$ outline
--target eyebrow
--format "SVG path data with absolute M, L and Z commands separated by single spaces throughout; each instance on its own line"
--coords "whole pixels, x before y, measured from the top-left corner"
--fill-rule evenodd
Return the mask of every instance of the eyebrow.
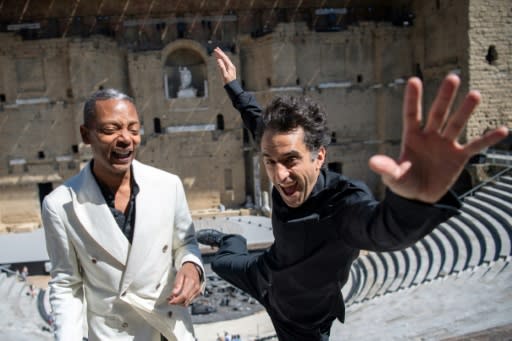
M 104 125 L 109 124 L 116 124 L 116 125 L 120 123 L 119 121 L 115 120 L 111 120 L 107 121 L 100 123 Z M 140 121 L 138 120 L 136 121 L 130 121 L 128 122 L 128 126 L 136 124 L 140 124 Z
M 293 150 L 283 155 L 282 158 L 286 159 L 287 158 L 291 156 L 296 156 L 294 157 L 300 156 L 300 153 L 297 151 Z M 271 158 L 271 156 L 267 153 L 263 152 L 262 154 L 264 158 L 265 157 Z

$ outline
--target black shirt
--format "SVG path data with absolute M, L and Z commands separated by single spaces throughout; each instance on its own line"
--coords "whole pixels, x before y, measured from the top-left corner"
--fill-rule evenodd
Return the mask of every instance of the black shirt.
M 310 329 L 320 326 L 336 317 L 344 321 L 344 305 L 341 290 L 349 277 L 351 265 L 362 249 L 372 251 L 392 251 L 406 248 L 425 236 L 441 223 L 457 213 L 461 203 L 450 191 L 434 205 L 400 197 L 387 188 L 385 199 L 380 202 L 376 200 L 366 185 L 362 182 L 322 169 L 311 193 L 301 206 L 294 208 L 287 206 L 276 189 L 272 189 L 272 226 L 275 239 L 271 247 L 257 260 L 261 277 L 268 282 L 264 290 L 266 306 L 273 319 L 286 322 L 293 326 Z M 239 110 L 246 127 L 255 135 L 264 125 L 260 109 L 253 95 L 244 91 L 236 80 L 224 86 L 235 108 Z
M 91 168 L 91 172 L 93 175 L 114 218 L 122 232 L 131 243 L 133 239 L 136 207 L 136 196 L 139 192 L 139 188 L 132 174 L 131 179 L 131 190 L 129 202 L 125 212 L 123 212 L 115 208 L 115 193 L 111 191 L 109 187 L 103 184 L 96 176 L 93 170 L 94 160 L 92 160 L 90 164 Z M 131 171 L 133 175 L 133 167 Z

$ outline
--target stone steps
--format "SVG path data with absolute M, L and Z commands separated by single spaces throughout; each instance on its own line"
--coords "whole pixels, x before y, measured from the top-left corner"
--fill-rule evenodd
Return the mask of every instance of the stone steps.
M 395 276 L 392 281 L 386 289 L 386 290 L 383 294 L 391 293 L 400 290 L 402 284 L 404 280 L 406 272 L 408 271 L 409 265 L 409 261 L 408 254 L 402 250 L 400 251 L 396 251 L 388 253 L 391 258 L 393 263 L 397 270 Z
M 478 250 L 479 256 L 475 262 L 468 265 L 472 266 L 483 263 L 485 261 L 490 261 L 494 259 L 497 252 L 499 255 L 500 242 L 496 243 L 496 242 L 485 223 L 485 222 L 477 218 L 481 217 L 480 212 L 472 210 L 468 210 L 468 205 L 464 205 L 460 211 L 459 220 L 463 221 L 473 242 L 473 250 Z
M 428 280 L 432 280 L 438 277 L 443 276 L 450 272 L 448 268 L 449 266 L 451 270 L 451 267 L 454 262 L 453 252 L 449 252 L 450 248 L 449 242 L 443 234 L 442 234 L 436 229 L 430 234 L 425 238 L 433 240 L 430 242 L 435 245 L 434 254 L 433 256 L 436 264 L 431 273 Z
M 331 339 L 336 340 L 441 340 L 458 335 L 465 335 L 473 331 L 480 331 L 497 326 L 509 324 L 512 313 L 512 302 L 509 298 L 512 280 L 512 265 L 510 257 L 468 268 L 453 275 L 438 278 L 432 281 L 387 295 L 348 306 L 346 322 L 342 324 L 336 321 L 331 330 Z
M 446 225 L 450 227 L 445 231 L 451 235 L 457 241 L 457 245 L 455 249 L 458 251 L 458 257 L 457 264 L 453 271 L 453 272 L 457 272 L 462 271 L 469 267 L 471 263 L 476 265 L 478 257 L 478 249 L 476 253 L 473 249 L 473 244 L 470 237 L 467 233 L 464 223 L 458 220 L 455 216 L 446 222 Z
M 512 176 L 507 175 L 503 175 L 505 176 L 500 177 L 500 182 L 503 183 L 509 184 L 512 185 Z
M 38 335 L 37 340 L 51 340 L 52 336 L 51 333 L 43 331 L 44 327 L 48 327 L 46 323 L 40 316 L 37 306 L 37 295 L 32 296 L 28 281 L 20 280 L 16 275 L 8 276 L 4 273 L 0 273 L 0 296 L 2 300 L 2 304 L 0 304 L 0 315 L 3 319 L 1 324 L 13 330 L 22 330 L 30 332 L 35 335 Z
M 415 245 L 418 251 L 418 259 L 417 261 L 421 263 L 418 269 L 417 275 L 414 281 L 411 285 L 419 285 L 423 283 L 427 279 L 430 272 L 432 268 L 434 260 L 433 259 L 433 254 L 431 246 L 424 238 Z
M 347 305 L 361 303 L 381 296 L 428 283 L 449 276 L 470 272 L 474 269 L 485 271 L 490 265 L 512 256 L 512 177 L 504 176 L 503 181 L 493 182 L 483 187 L 472 197 L 466 197 L 459 215 L 453 217 L 439 226 L 432 233 L 408 248 L 392 252 L 371 252 L 358 258 L 354 264 L 349 280 L 344 289 L 344 293 Z M 493 272 L 489 271 L 484 276 L 489 276 Z
M 502 213 L 498 213 L 492 214 L 490 211 L 499 210 L 500 208 L 490 203 L 490 200 L 483 195 L 478 195 L 480 196 L 466 199 L 465 210 L 469 213 L 471 213 L 474 218 L 480 220 L 485 226 L 487 230 L 491 235 L 494 241 L 495 249 L 495 255 L 492 257 L 494 261 L 501 256 L 511 255 L 512 251 L 512 247 L 511 243 L 512 237 L 512 229 L 507 227 L 504 223 L 505 217 L 501 217 L 501 220 L 496 219 L 496 215 L 502 215 Z
M 486 193 L 476 193 L 479 195 L 477 196 L 466 199 L 467 203 L 481 212 L 479 216 L 493 217 L 493 223 L 487 226 L 492 226 L 500 236 L 505 248 L 509 244 L 512 239 L 512 198 L 508 203 L 508 207 L 506 201 L 498 197 L 495 197 Z M 509 255 L 511 254 L 509 250 Z
M 382 282 L 375 294 L 375 296 L 379 296 L 387 293 L 390 287 L 397 278 L 399 274 L 399 270 L 397 260 L 391 257 L 395 254 L 388 252 L 381 253 L 375 253 L 375 255 L 379 260 L 382 265 L 385 269 L 384 277 Z

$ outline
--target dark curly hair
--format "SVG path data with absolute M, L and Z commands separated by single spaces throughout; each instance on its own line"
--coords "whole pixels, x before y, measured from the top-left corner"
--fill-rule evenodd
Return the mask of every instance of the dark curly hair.
M 282 96 L 284 97 L 276 97 L 267 107 L 263 113 L 263 126 L 257 131 L 257 139 L 260 143 L 264 132 L 270 129 L 279 132 L 289 132 L 299 127 L 303 128 L 305 133 L 304 142 L 307 148 L 312 152 L 316 152 L 322 146 L 327 147 L 330 141 L 329 131 L 327 125 L 327 115 L 323 109 L 314 101 L 307 97 Z

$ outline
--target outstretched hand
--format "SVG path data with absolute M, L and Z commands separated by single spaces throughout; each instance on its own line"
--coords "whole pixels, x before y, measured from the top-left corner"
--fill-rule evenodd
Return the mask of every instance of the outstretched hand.
M 422 109 L 421 105 L 422 91 L 422 82 L 417 78 L 409 79 L 406 88 L 403 107 L 403 130 L 401 152 L 400 158 L 396 161 L 384 155 L 376 155 L 369 159 L 369 167 L 381 176 L 383 183 L 394 193 L 406 198 L 422 201 L 428 203 L 435 203 L 450 189 L 457 179 L 470 157 L 483 149 L 496 143 L 507 135 L 508 131 L 506 127 L 497 128 L 463 145 L 459 144 L 457 140 L 470 116 L 480 102 L 482 96 L 476 91 L 470 91 L 458 109 L 450 115 L 451 107 L 460 83 L 458 76 L 451 74 L 446 77 L 440 87 L 428 115 L 427 123 L 422 127 Z
M 224 84 L 226 84 L 236 79 L 236 68 L 227 55 L 217 46 L 213 51 L 216 59 L 217 64 L 219 68 Z

